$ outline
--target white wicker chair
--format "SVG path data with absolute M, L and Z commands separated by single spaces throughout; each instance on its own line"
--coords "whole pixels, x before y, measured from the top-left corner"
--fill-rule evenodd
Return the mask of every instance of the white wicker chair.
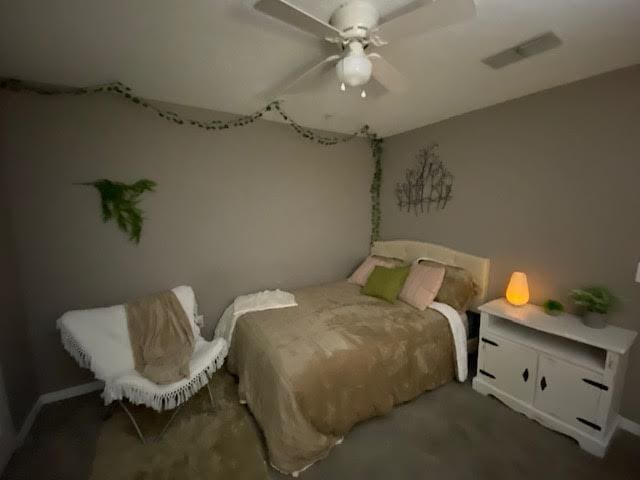
M 98 379 L 106 382 L 102 396 L 107 406 L 117 400 L 131 421 L 141 441 L 145 443 L 146 439 L 134 417 L 123 401 L 127 400 L 134 404 L 146 406 L 160 412 L 168 410 L 175 410 L 158 437 L 158 439 L 165 433 L 183 404 L 201 388 L 207 386 L 213 407 L 213 400 L 209 382 L 212 374 L 223 364 L 228 348 L 226 341 L 222 339 L 207 341 L 201 336 L 197 322 L 200 318 L 197 313 L 197 307 L 193 290 L 186 285 L 172 289 L 185 311 L 194 331 L 195 343 L 194 351 L 190 364 L 190 377 L 172 384 L 158 385 L 141 376 L 134 368 L 134 362 L 129 340 L 125 310 L 123 305 L 95 309 L 70 311 L 64 314 L 57 322 L 63 346 L 82 367 L 90 369 Z

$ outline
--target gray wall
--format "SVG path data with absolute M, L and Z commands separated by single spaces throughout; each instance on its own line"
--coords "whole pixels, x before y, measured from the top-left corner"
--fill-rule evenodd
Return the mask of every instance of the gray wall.
M 4 385 L 9 403 L 9 407 L 15 431 L 19 431 L 24 419 L 33 405 L 37 397 L 38 388 L 28 334 L 28 325 L 19 289 L 18 272 L 14 247 L 11 237 L 11 228 L 6 207 L 5 184 L 0 171 L 0 203 L 2 207 L 0 211 L 0 372 L 4 378 Z M 3 386 L 0 378 L 0 388 Z
M 141 295 L 182 284 L 192 285 L 211 329 L 226 305 L 237 295 L 267 288 L 289 288 L 345 277 L 360 258 L 367 254 L 369 239 L 369 184 L 373 166 L 364 140 L 331 147 L 314 144 L 297 136 L 289 126 L 265 121 L 241 129 L 210 132 L 170 123 L 114 96 L 58 97 L 5 93 L 0 125 L 2 150 L 9 187 L 10 208 L 26 306 L 41 393 L 61 388 L 89 379 L 61 348 L 54 321 L 66 310 L 119 303 Z M 142 206 L 147 216 L 140 245 L 130 244 L 114 224 L 101 223 L 97 191 L 72 183 L 107 178 L 128 182 L 145 176 L 158 182 L 157 192 L 145 195 Z M 207 118 L 213 114 L 202 110 L 183 109 L 193 116 Z
M 389 138 L 385 144 L 382 198 L 382 238 L 387 239 L 404 238 L 425 240 L 491 258 L 490 297 L 503 296 L 510 272 L 523 269 L 528 275 L 533 303 L 541 303 L 550 296 L 568 303 L 567 294 L 571 288 L 594 283 L 610 287 L 623 301 L 620 311 L 610 317 L 611 323 L 640 331 L 640 285 L 633 282 L 640 255 L 640 65 L 553 89 L 464 115 Z M 414 153 L 433 140 L 439 142 L 441 157 L 455 176 L 454 199 L 445 210 L 417 216 L 399 211 L 395 203 L 394 187 L 414 161 Z M 640 422 L 640 346 L 632 350 L 621 413 Z

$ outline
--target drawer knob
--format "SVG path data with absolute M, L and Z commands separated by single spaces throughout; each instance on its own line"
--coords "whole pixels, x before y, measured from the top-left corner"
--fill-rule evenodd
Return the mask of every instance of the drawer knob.
M 528 368 L 525 368 L 525 369 L 522 374 L 522 375 L 524 382 L 527 382 L 529 377 L 529 373 Z
M 546 378 L 543 376 L 540 383 L 541 390 L 545 391 L 544 390 L 548 387 L 547 386 Z

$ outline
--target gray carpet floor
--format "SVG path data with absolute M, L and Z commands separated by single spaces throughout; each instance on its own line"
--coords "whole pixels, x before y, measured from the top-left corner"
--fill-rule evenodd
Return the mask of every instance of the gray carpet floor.
M 328 457 L 301 474 L 302 480 L 333 479 L 514 479 L 640 479 L 640 438 L 624 431 L 618 431 L 606 457 L 600 460 L 581 450 L 575 441 L 545 428 L 508 408 L 493 398 L 480 396 L 468 384 L 451 383 L 433 392 L 429 392 L 393 410 L 389 415 L 364 422 L 347 435 L 343 444 L 335 447 Z M 105 410 L 97 393 L 45 406 L 23 447 L 14 455 L 3 475 L 2 480 L 65 479 L 86 479 L 89 475 L 102 416 Z M 271 471 L 272 479 L 291 478 Z

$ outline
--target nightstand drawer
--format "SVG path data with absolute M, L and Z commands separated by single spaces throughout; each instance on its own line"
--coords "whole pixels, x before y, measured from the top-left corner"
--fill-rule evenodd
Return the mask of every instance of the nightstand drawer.
M 490 332 L 485 332 L 481 335 L 479 349 L 480 349 L 478 375 L 488 383 L 512 396 L 525 402 L 533 402 L 534 396 L 538 353 L 518 343 L 512 342 Z

